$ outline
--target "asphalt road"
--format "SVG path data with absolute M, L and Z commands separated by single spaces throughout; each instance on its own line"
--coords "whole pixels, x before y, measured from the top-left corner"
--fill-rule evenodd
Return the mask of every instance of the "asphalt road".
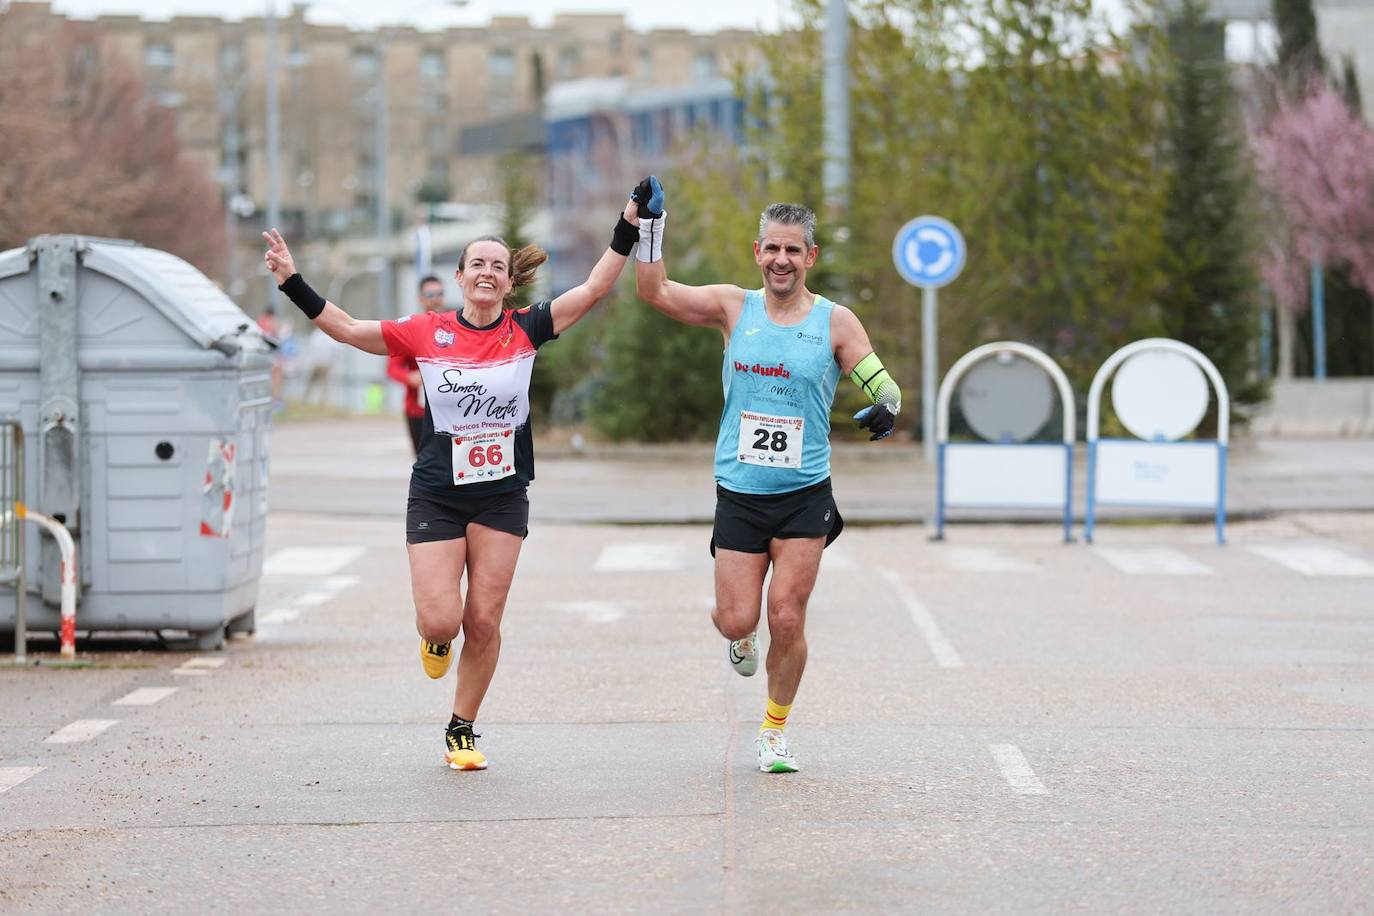
M 809 619 L 810 665 L 787 730 L 803 770 L 790 776 L 757 773 L 750 743 L 763 711 L 765 682 L 733 675 L 708 619 L 712 581 L 705 526 L 534 523 L 505 618 L 503 660 L 478 725 L 490 770 L 454 773 L 440 759 L 453 681 L 428 681 L 417 660 L 400 514 L 346 513 L 338 503 L 390 500 L 396 472 L 369 460 L 374 482 L 320 490 L 315 511 L 282 508 L 310 455 L 279 432 L 258 633 L 205 656 L 169 651 L 139 638 L 82 645 L 88 668 L 0 670 L 0 910 L 18 912 L 389 912 L 413 910 L 675 912 L 1368 912 L 1374 884 L 1374 512 L 1291 513 L 1235 524 L 1221 549 L 1206 525 L 1106 526 L 1093 546 L 1060 544 L 1054 525 L 962 525 L 936 545 L 919 525 L 854 526 L 828 551 Z M 598 460 L 551 461 L 532 493 L 535 511 L 587 499 L 574 471 Z M 685 501 L 699 470 L 677 464 Z

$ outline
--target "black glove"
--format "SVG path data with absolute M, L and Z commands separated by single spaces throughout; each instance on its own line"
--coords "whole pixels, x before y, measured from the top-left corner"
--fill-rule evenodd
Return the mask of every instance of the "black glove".
M 895 423 L 895 415 L 886 404 L 879 403 L 858 412 L 854 417 L 860 427 L 874 432 L 869 441 L 876 441 L 886 438 L 892 433 Z
M 665 195 L 661 184 L 656 176 L 651 175 L 643 179 L 632 191 L 631 197 L 638 205 L 638 216 L 642 219 L 653 219 L 662 216 L 664 209 Z

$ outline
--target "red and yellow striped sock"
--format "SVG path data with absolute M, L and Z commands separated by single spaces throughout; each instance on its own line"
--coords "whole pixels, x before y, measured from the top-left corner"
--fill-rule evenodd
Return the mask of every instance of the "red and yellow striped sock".
M 791 708 L 791 704 L 785 706 L 778 704 L 769 697 L 764 718 L 760 730 L 773 729 L 780 731 L 784 730 L 787 718 Z

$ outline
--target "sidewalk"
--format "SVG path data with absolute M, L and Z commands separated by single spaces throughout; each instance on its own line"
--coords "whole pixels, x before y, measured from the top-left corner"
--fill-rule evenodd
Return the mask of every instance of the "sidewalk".
M 712 443 L 639 445 L 595 444 L 576 451 L 563 439 L 548 437 L 536 445 L 536 480 L 532 487 L 532 516 L 537 520 L 582 523 L 707 523 L 713 516 Z M 270 505 L 278 511 L 403 516 L 412 457 L 400 418 L 391 417 L 295 422 L 278 425 L 272 433 Z M 1242 439 L 1231 445 L 1228 473 L 1228 514 L 1235 519 L 1295 511 L 1374 511 L 1374 439 L 1268 440 Z M 837 499 L 847 520 L 865 524 L 919 523 L 934 515 L 935 474 L 922 460 L 919 443 L 891 442 L 881 444 L 845 443 L 835 446 L 832 464 Z M 1078 446 L 1075 471 L 1075 515 L 1081 518 L 1086 477 L 1083 446 Z M 1038 517 L 1006 513 L 982 513 L 987 518 Z M 974 518 L 974 512 L 953 513 L 952 520 Z M 1121 512 L 1103 511 L 1105 519 Z

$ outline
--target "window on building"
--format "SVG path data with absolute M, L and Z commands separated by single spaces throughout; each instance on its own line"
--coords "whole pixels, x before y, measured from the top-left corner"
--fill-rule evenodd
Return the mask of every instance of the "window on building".
M 714 79 L 717 75 L 717 65 L 715 52 L 711 50 L 702 50 L 695 53 L 693 57 L 693 72 L 694 80 L 698 82 L 704 82 Z
M 376 50 L 369 48 L 356 48 L 352 53 L 350 61 L 350 68 L 354 77 L 361 79 L 371 80 L 375 79 L 379 71 L 379 62 Z
M 419 70 L 421 78 L 426 81 L 439 81 L 444 79 L 446 75 L 446 60 L 445 51 L 438 49 L 431 49 L 423 52 L 419 62 Z
M 172 70 L 175 65 L 175 57 L 171 45 L 166 42 L 153 42 L 146 45 L 145 50 L 145 64 L 149 69 L 162 70 Z
M 515 79 L 515 55 L 511 50 L 499 49 L 490 52 L 488 56 L 488 78 L 493 88 L 502 83 L 509 83 Z
M 579 46 L 565 46 L 559 50 L 557 62 L 557 78 L 562 79 L 572 79 L 578 75 L 581 54 Z
M 490 51 L 488 58 L 488 79 L 487 96 L 489 113 L 496 114 L 509 110 L 514 105 L 515 91 L 516 61 L 514 52 L 504 49 Z
M 241 43 L 235 42 L 230 42 L 221 45 L 219 51 L 219 67 L 222 74 L 227 75 L 236 75 L 243 69 L 243 47 Z
M 449 135 L 446 126 L 442 124 L 431 124 L 427 129 L 427 149 L 432 153 L 441 155 L 447 153 L 449 145 Z
M 609 35 L 608 42 L 608 48 L 611 53 L 616 54 L 621 53 L 623 45 L 623 38 L 622 33 L 618 31 L 614 31 Z
M 652 80 L 653 74 L 652 53 L 648 48 L 644 48 L 639 51 L 638 58 L 638 78 L 642 80 Z
M 445 95 L 440 93 L 426 93 L 423 98 L 422 109 L 425 114 L 431 116 L 441 116 L 445 113 L 447 106 L 447 99 Z

